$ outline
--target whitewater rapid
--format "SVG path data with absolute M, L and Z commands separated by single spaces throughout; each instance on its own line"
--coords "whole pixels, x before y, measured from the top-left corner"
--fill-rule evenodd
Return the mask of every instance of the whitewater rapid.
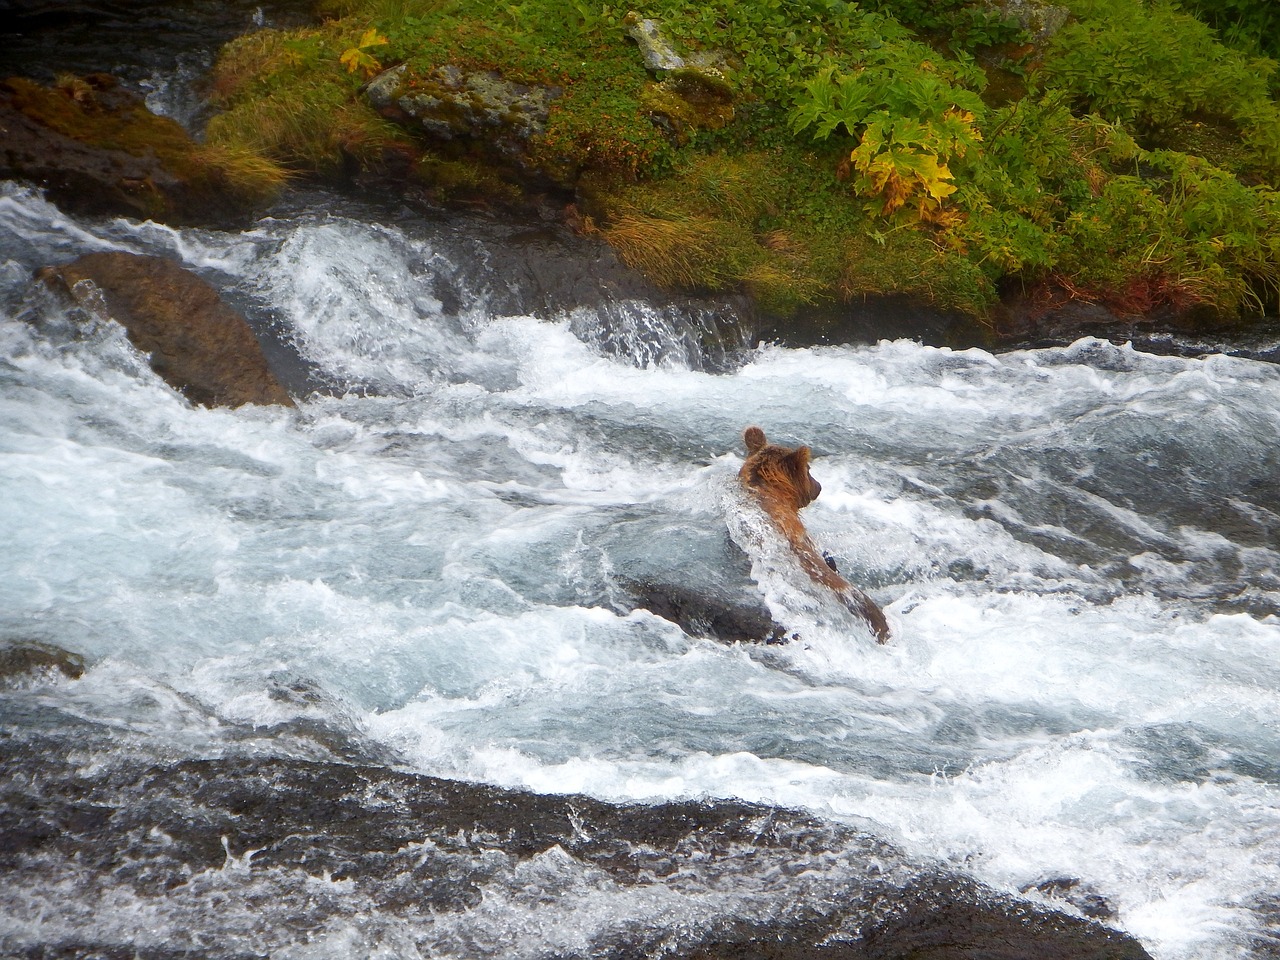
M 473 247 L 468 259 L 427 220 L 379 221 L 319 208 L 229 233 L 70 219 L 28 189 L 7 185 L 0 197 L 0 528 L 7 532 L 0 578 L 0 637 L 41 641 L 84 656 L 86 673 L 0 691 L 5 723 L 88 724 L 109 732 L 121 753 L 173 759 L 234 754 L 325 757 L 347 750 L 422 774 L 612 800 L 738 798 L 790 807 L 871 830 L 1013 893 L 1057 877 L 1079 878 L 1111 906 L 1114 922 L 1161 960 L 1275 956 L 1280 875 L 1280 565 L 1280 368 L 1243 359 L 1157 357 L 1100 341 L 1002 354 L 930 348 L 910 341 L 797 349 L 761 344 L 721 370 L 698 368 L 678 318 L 638 302 L 613 305 L 606 325 L 588 308 L 547 319 L 493 308 L 511 295 Z M 32 270 L 97 249 L 169 255 L 209 279 L 296 353 L 312 387 L 297 408 L 194 408 L 165 386 L 112 323 L 82 326 L 31 279 Z M 811 445 L 823 496 L 805 512 L 811 534 L 886 609 L 895 639 L 881 648 L 743 534 L 735 480 L 749 423 L 783 443 Z M 625 602 L 626 581 L 662 575 L 697 589 L 735 551 L 731 538 L 755 553 L 752 588 L 801 640 L 782 646 L 718 645 Z

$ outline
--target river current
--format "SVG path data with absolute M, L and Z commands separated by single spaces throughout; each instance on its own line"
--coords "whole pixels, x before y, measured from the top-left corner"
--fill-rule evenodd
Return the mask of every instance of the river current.
M 534 318 L 520 313 L 481 244 L 427 218 L 383 218 L 330 199 L 238 232 L 182 230 L 125 221 L 77 222 L 24 186 L 0 191 L 0 639 L 52 645 L 83 658 L 84 675 L 30 674 L 0 690 L 0 731 L 11 745 L 35 735 L 62 752 L 72 780 L 120 763 L 246 758 L 343 759 L 468 782 L 617 801 L 742 798 L 858 828 L 1013 894 L 1071 877 L 1158 960 L 1277 956 L 1280 881 L 1280 367 L 1226 356 L 1165 358 L 1100 341 L 1000 354 L 899 342 L 800 349 L 755 344 L 706 361 L 686 320 L 637 301 Z M 228 846 L 211 898 L 149 900 L 134 885 L 90 882 L 77 855 L 24 861 L 0 890 L 0 944 L 17 953 L 93 926 L 106 943 L 189 930 L 275 956 L 453 956 L 435 913 L 412 919 L 332 914 L 323 937 L 288 934 L 288 904 Z M 33 270 L 96 249 L 168 255 L 208 279 L 294 355 L 298 408 L 195 408 L 162 383 L 115 324 L 72 316 L 31 279 Z M 736 489 L 743 427 L 753 423 L 778 442 L 811 445 L 823 494 L 805 513 L 813 537 L 885 607 L 895 638 L 880 647 L 773 555 Z M 658 581 L 712 594 L 728 581 L 760 599 L 800 639 L 784 645 L 726 644 L 691 635 L 628 600 L 628 583 Z M 521 925 L 529 957 L 570 951 L 566 931 L 607 927 L 635 905 L 602 897 L 535 926 L 514 907 L 483 922 Z M 248 905 L 280 921 L 274 941 L 234 940 Z M 330 879 L 307 895 L 338 898 L 343 880 Z M 733 902 L 732 877 L 707 886 Z

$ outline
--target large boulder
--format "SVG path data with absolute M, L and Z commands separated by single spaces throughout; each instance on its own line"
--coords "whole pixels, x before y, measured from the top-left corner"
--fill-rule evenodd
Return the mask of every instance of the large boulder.
M 787 642 L 792 636 L 788 629 L 774 621 L 758 590 L 752 584 L 749 589 L 731 590 L 719 582 L 705 589 L 694 589 L 678 582 L 619 578 L 617 585 L 625 594 L 625 599 L 614 603 L 620 612 L 628 613 L 635 609 L 643 609 L 678 626 L 689 636 L 716 640 L 725 644 L 762 642 L 768 644 Z
M 1047 0 L 985 0 L 987 6 L 1007 19 L 1015 21 L 1029 36 L 1031 43 L 1038 47 L 1042 47 L 1065 25 L 1070 16 L 1070 11 L 1066 6 L 1052 3 Z
M 88 254 L 67 265 L 43 268 L 37 275 L 52 287 L 60 290 L 94 314 L 104 314 L 122 324 L 135 347 L 149 355 L 150 366 L 171 386 L 193 402 L 208 406 L 239 406 L 246 403 L 293 405 L 293 401 L 269 368 L 261 347 L 245 319 L 224 303 L 213 287 L 175 262 L 157 257 L 118 252 Z

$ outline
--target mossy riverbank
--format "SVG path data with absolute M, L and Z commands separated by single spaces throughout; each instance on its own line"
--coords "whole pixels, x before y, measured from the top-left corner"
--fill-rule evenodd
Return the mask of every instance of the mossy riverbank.
M 1273 91 L 1274 62 L 1223 44 L 1205 24 L 1165 2 L 1069 0 L 1064 7 L 948 2 L 809 0 L 656 0 L 637 10 L 564 0 L 326 0 L 314 27 L 253 33 L 224 48 L 212 88 L 222 112 L 209 124 L 208 143 L 240 154 L 250 150 L 288 169 L 335 179 L 386 178 L 443 202 L 552 205 L 580 229 L 604 237 L 625 261 L 671 289 L 714 292 L 744 288 L 768 314 L 824 316 L 866 298 L 895 296 L 960 316 L 998 340 L 1013 303 L 1025 319 L 1070 304 L 1089 303 L 1118 318 L 1146 317 L 1189 332 L 1240 329 L 1280 310 L 1280 114 Z M 643 27 L 671 46 L 646 60 L 636 38 Z

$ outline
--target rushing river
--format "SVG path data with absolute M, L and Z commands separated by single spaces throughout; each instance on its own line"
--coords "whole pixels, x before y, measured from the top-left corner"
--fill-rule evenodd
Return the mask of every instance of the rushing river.
M 521 314 L 482 245 L 444 224 L 320 204 L 234 234 L 70 219 L 31 190 L 10 184 L 0 194 L 0 640 L 42 643 L 83 657 L 84 675 L 30 674 L 0 690 L 0 723 L 12 796 L 39 791 L 41 764 L 22 744 L 58 754 L 67 783 L 125 762 L 344 760 L 457 780 L 623 802 L 740 797 L 851 826 L 1015 894 L 1056 878 L 1074 878 L 1159 960 L 1276 956 L 1280 950 L 1280 367 L 1237 358 L 1162 358 L 1099 341 L 998 355 L 901 342 L 802 349 L 760 345 L 704 363 L 682 318 L 632 301 L 540 319 Z M 223 837 L 217 865 L 167 897 L 90 864 L 92 850 L 31 855 L 0 883 L 0 946 L 23 955 L 91 929 L 103 944 L 166 943 L 191 930 L 235 956 L 478 956 L 476 931 L 461 949 L 455 914 L 333 909 L 304 935 L 290 932 L 291 913 L 344 899 L 344 879 L 322 877 L 285 896 Z M 113 323 L 78 324 L 31 279 L 32 270 L 96 249 L 160 253 L 205 276 L 295 355 L 299 408 L 194 408 L 164 385 Z M 822 601 L 749 530 L 735 483 L 747 424 L 780 442 L 811 444 L 824 494 L 805 513 L 814 538 L 887 609 L 895 639 L 884 647 Z M 674 583 L 694 593 L 741 589 L 801 638 L 787 645 L 718 644 L 638 608 L 627 591 L 634 582 Z M 521 928 L 524 956 L 573 954 L 574 937 L 620 923 L 640 901 L 609 899 L 579 876 L 580 905 L 534 922 L 507 893 L 519 883 L 490 871 L 470 924 Z M 703 885 L 701 897 L 744 910 L 729 876 Z M 137 858 L 158 843 L 141 830 Z

